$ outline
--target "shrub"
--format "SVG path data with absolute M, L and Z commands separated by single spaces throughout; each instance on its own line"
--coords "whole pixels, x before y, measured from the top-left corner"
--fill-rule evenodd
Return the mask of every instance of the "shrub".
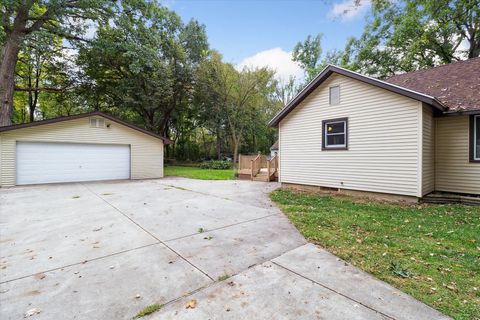
M 205 169 L 223 170 L 227 169 L 231 169 L 232 165 L 231 166 L 231 162 L 227 161 L 214 160 L 211 160 L 201 163 L 200 168 Z

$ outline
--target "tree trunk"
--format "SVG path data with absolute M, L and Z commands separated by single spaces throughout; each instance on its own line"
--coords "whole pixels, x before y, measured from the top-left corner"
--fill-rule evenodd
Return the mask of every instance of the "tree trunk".
M 216 135 L 216 146 L 217 160 L 221 160 L 221 136 L 219 130 L 217 130 Z
M 172 157 L 170 156 L 174 154 L 174 151 L 173 153 L 169 144 L 166 144 L 165 147 L 165 154 L 167 158 Z M 169 139 L 169 132 L 168 121 L 165 125 L 163 133 L 163 137 Z
M 33 95 L 32 86 L 32 69 L 30 65 L 28 67 L 28 90 L 29 88 L 28 95 L 29 114 L 29 118 L 30 122 L 33 122 L 34 120 L 34 115 L 33 117 L 34 111 Z
M 2 48 L 0 71 L 0 126 L 7 126 L 12 124 L 13 105 L 14 85 L 15 70 L 18 58 L 18 54 L 20 50 L 20 35 L 16 36 L 12 34 L 10 38 L 5 42 Z
M 234 168 L 237 168 L 238 166 L 238 157 L 239 143 L 236 139 L 232 139 L 233 141 L 233 162 Z
M 210 154 L 210 148 L 207 147 L 207 144 L 205 136 L 205 130 L 203 127 L 201 130 L 203 143 L 204 155 L 204 159 L 205 159 L 209 158 Z
M 29 10 L 33 4 L 33 1 L 19 6 L 17 15 L 14 20 L 12 30 L 7 34 L 7 38 L 0 51 L 0 126 L 7 126 L 12 124 L 13 104 L 14 87 L 15 87 L 14 79 L 16 66 L 20 49 L 20 44 L 25 36 Z
M 39 61 L 37 59 L 35 70 L 35 89 L 36 89 L 33 94 L 33 104 L 31 105 L 30 122 L 36 121 L 35 120 L 35 113 L 38 102 L 39 90 L 39 84 L 41 73 L 41 65 Z
M 469 43 L 469 47 L 468 58 L 469 59 L 475 58 L 480 56 L 480 41 L 476 41 L 475 36 L 472 36 L 472 37 L 468 39 Z

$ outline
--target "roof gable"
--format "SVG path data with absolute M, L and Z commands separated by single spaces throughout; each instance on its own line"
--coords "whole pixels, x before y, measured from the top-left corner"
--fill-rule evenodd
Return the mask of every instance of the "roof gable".
M 298 94 L 268 123 L 271 127 L 277 127 L 280 121 L 285 117 L 330 76 L 334 73 L 358 80 L 383 89 L 420 101 L 424 102 L 442 111 L 447 109 L 434 97 L 389 83 L 373 78 L 345 69 L 331 65 L 329 65 L 318 75 Z
M 66 121 L 95 116 L 100 116 L 109 120 L 140 132 L 151 136 L 161 140 L 166 144 L 171 144 L 172 142 L 168 139 L 150 131 L 141 128 L 119 119 L 112 116 L 99 111 L 95 111 L 93 112 L 85 113 L 69 116 L 58 117 L 56 118 L 44 120 L 21 124 L 0 127 L 0 133 L 3 132 L 15 130 L 25 128 L 56 123 Z

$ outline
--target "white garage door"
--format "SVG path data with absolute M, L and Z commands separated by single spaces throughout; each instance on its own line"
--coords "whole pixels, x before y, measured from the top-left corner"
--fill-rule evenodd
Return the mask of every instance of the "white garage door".
M 83 181 L 126 179 L 130 178 L 130 149 L 129 145 L 78 144 L 68 143 L 17 142 L 16 159 L 16 181 L 17 185 L 44 183 Z

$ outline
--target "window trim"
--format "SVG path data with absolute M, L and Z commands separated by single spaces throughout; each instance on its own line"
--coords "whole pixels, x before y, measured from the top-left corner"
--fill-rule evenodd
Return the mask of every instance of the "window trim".
M 340 92 L 341 90 L 340 85 L 332 85 L 334 86 L 329 86 L 329 105 L 332 106 L 336 105 L 340 105 L 341 101 L 340 96 Z M 338 103 L 334 104 L 332 104 L 331 97 L 331 89 L 334 88 L 338 88 Z
M 349 118 L 345 117 L 344 118 L 340 118 L 323 120 L 322 123 L 322 151 L 327 151 L 338 150 L 336 151 L 344 150 L 348 150 L 348 119 Z M 337 145 L 338 146 L 327 146 L 327 133 L 325 129 L 327 124 L 333 123 L 337 123 L 340 122 L 344 122 L 345 130 L 345 144 L 341 146 Z
M 476 130 L 480 130 L 480 128 L 476 128 L 476 123 L 475 119 L 480 118 L 480 114 L 475 114 L 477 115 L 472 115 L 470 116 L 469 141 L 469 158 L 470 162 L 475 163 L 480 163 L 480 158 L 476 158 L 475 156 L 476 148 L 475 146 L 476 142 Z

